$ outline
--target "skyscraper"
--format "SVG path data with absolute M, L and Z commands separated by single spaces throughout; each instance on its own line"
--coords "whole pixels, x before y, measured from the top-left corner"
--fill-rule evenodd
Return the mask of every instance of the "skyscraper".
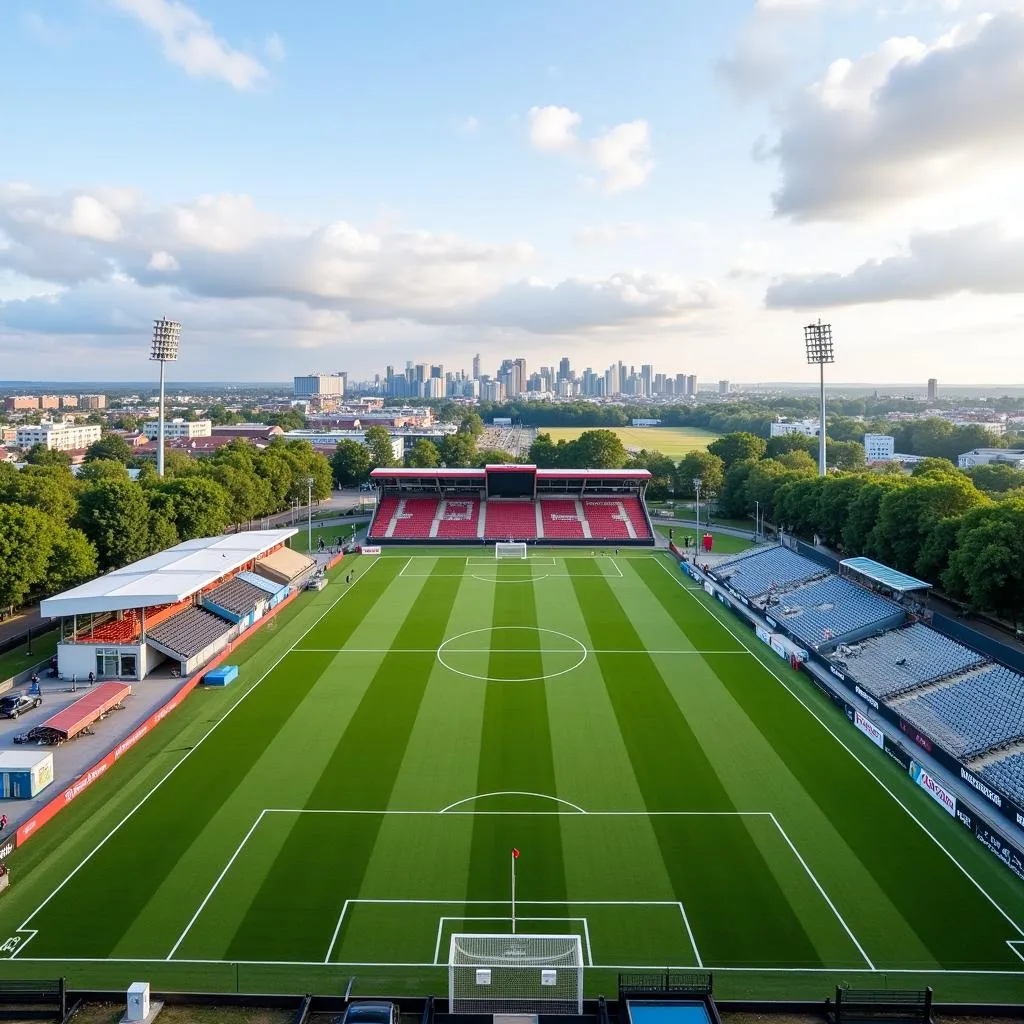
M 696 375 L 688 375 L 686 379 L 687 380 L 686 391 L 687 396 L 693 397 L 698 394 L 698 387 Z
M 560 361 L 559 365 L 558 376 L 558 381 L 571 379 L 571 375 L 570 360 L 568 356 L 563 356 Z
M 928 401 L 935 401 L 938 397 L 938 383 L 936 378 L 929 378 L 927 384 L 927 397 Z
M 480 380 L 480 354 L 478 353 L 474 355 L 472 362 L 472 380 Z

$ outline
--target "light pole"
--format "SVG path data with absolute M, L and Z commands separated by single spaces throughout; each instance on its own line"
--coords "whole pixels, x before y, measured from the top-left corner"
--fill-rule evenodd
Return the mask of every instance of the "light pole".
M 703 481 L 701 477 L 696 477 L 692 479 L 692 481 L 696 496 L 696 521 L 698 532 L 700 529 L 700 492 Z
M 758 538 L 759 530 L 759 501 L 755 500 L 755 525 L 754 538 L 755 542 Z
M 157 464 L 158 477 L 164 477 L 165 406 L 165 362 L 177 360 L 180 340 L 181 323 L 162 318 L 154 321 L 152 336 L 151 361 L 159 361 L 159 400 L 158 423 Z
M 308 498 L 307 539 L 307 552 L 312 554 L 312 529 L 311 524 L 312 502 L 312 489 L 316 479 L 310 475 L 306 480 L 308 491 Z
M 819 476 L 826 476 L 826 429 L 824 365 L 834 363 L 834 353 L 831 324 L 822 324 L 820 318 L 817 323 L 804 327 L 807 364 L 819 366 L 820 376 L 819 443 Z

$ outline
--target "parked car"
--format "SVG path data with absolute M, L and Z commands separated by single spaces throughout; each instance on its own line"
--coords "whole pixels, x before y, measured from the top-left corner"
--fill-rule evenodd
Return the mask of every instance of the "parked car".
M 337 1018 L 338 1024 L 399 1024 L 399 1010 L 396 1003 L 385 1001 L 357 1001 L 349 1004 L 341 1018 Z
M 30 696 L 20 692 L 6 694 L 0 700 L 0 716 L 16 720 L 22 713 L 39 707 L 42 703 L 42 698 L 38 696 Z

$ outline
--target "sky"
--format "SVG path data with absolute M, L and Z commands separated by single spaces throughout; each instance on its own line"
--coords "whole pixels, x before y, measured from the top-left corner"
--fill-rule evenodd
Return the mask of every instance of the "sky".
M 183 322 L 181 358 L 170 374 L 182 380 L 264 380 L 344 370 L 357 380 L 410 360 L 468 369 L 476 351 L 489 373 L 506 357 L 526 357 L 529 371 L 564 357 L 600 372 L 615 360 L 740 382 L 812 379 L 803 351 L 803 326 L 820 318 L 832 324 L 839 381 L 1023 385 L 1024 372 L 1024 0 L 518 0 L 514 5 L 463 0 L 301 0 L 3 0 L 0 23 L 0 379 L 137 380 L 146 376 L 151 319 L 165 315 Z

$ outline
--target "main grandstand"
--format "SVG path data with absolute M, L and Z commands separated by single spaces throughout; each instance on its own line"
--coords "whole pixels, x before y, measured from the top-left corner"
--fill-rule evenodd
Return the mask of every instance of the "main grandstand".
M 620 545 L 654 545 L 654 535 L 643 498 L 651 474 L 645 470 L 555 470 L 523 465 L 490 465 L 480 469 L 375 469 L 371 475 L 380 497 L 367 537 L 375 543 L 402 544 L 414 543 L 477 544 L 504 541 L 580 546 L 596 542 Z
M 41 615 L 60 619 L 60 640 L 57 648 L 58 672 L 63 679 L 142 679 L 167 659 L 176 664 L 173 671 L 185 676 L 201 667 L 289 594 L 292 584 L 312 568 L 313 560 L 285 546 L 295 528 L 247 532 L 187 541 L 41 602 Z
M 864 558 L 847 560 L 839 565 L 869 582 L 870 590 L 787 548 L 775 546 L 717 563 L 710 574 L 765 616 L 772 627 L 784 631 L 816 653 L 841 679 L 851 681 L 909 734 L 918 733 L 1015 802 L 1024 803 L 1024 675 L 947 636 L 920 620 L 921 606 L 907 598 L 928 585 Z

